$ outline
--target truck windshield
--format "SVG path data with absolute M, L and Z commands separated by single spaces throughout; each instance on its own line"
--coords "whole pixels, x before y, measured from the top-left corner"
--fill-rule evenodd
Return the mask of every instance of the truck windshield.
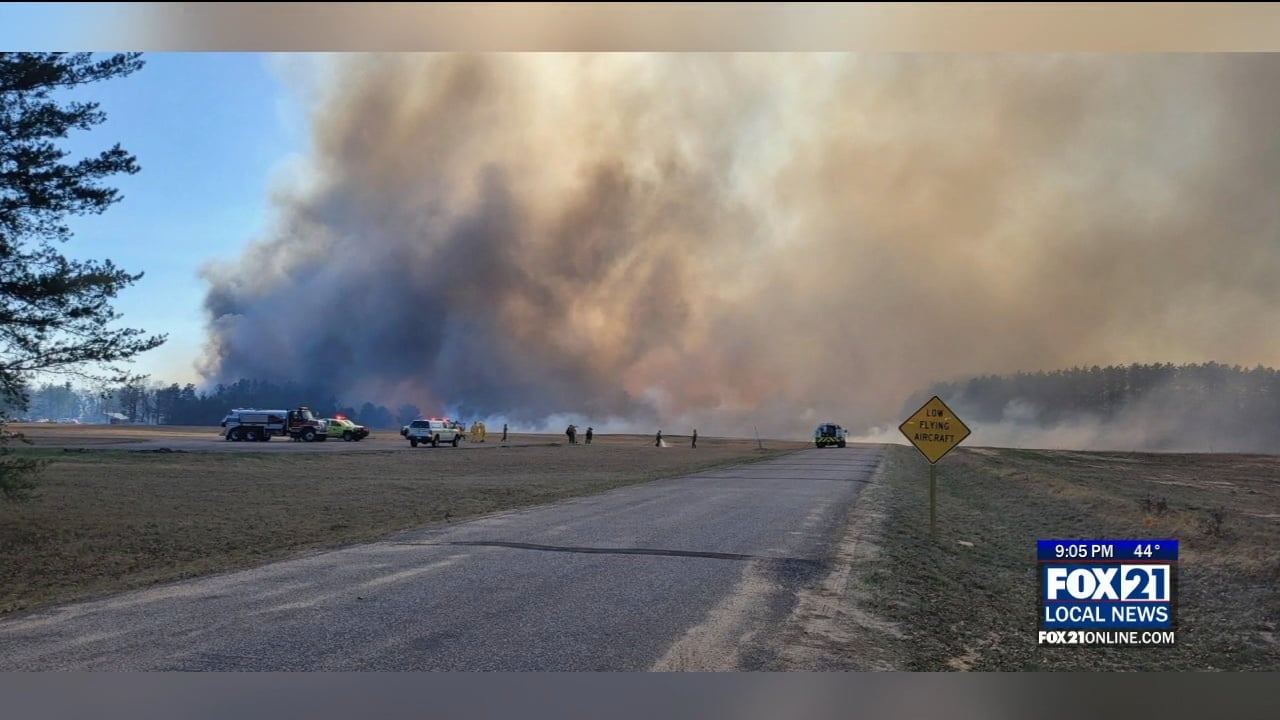
M 305 409 L 300 412 L 301 420 L 308 421 L 313 421 L 316 419 L 313 413 L 309 409 Z

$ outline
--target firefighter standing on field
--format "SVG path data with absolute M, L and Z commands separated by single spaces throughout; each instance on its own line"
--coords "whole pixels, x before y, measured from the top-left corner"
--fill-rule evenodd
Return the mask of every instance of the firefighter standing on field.
M 698 435 L 696 428 L 694 428 L 692 436 L 692 448 L 696 448 L 697 441 Z

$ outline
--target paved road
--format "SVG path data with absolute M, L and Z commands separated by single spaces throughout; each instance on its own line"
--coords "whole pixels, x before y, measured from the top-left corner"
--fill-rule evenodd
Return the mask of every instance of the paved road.
M 855 446 L 844 449 L 806 450 L 769 461 L 620 489 L 608 493 L 402 534 L 379 543 L 308 555 L 255 569 L 168 585 L 0 621 L 0 670 L 167 670 L 286 671 L 337 670 L 595 671 L 776 668 L 782 624 L 799 590 L 826 576 L 828 552 L 840 534 L 847 511 L 879 462 L 879 448 Z

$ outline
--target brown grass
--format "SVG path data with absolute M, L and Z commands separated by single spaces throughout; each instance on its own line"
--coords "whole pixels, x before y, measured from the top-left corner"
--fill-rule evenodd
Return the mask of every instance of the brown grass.
M 1280 667 L 1276 632 L 1280 614 L 1280 457 L 1231 455 L 1097 453 L 959 448 L 938 465 L 938 540 L 930 540 L 928 529 L 928 466 L 913 449 L 899 446 L 887 450 L 884 489 L 889 509 L 881 529 L 882 559 L 864 580 L 873 590 L 873 610 L 907 634 L 903 639 L 885 635 L 906 670 L 1265 670 Z M 1179 539 L 1178 645 L 1164 648 L 1043 648 L 1036 646 L 1037 610 L 1036 540 L 1048 538 L 1169 538 Z M 1215 529 L 1208 517 L 1219 508 L 1223 522 Z
M 112 446 L 74 451 L 40 448 L 18 451 L 53 458 L 40 486 L 40 498 L 29 504 L 0 507 L 0 613 L 211 572 L 254 565 L 295 552 L 367 541 L 398 530 L 566 498 L 718 466 L 768 458 L 803 444 L 771 442 L 758 451 L 755 441 L 700 439 L 697 451 L 682 445 L 660 450 L 642 437 L 598 436 L 593 446 L 563 444 L 563 438 L 523 436 L 506 448 L 494 442 L 469 447 L 412 450 L 394 433 L 384 433 L 385 450 L 369 443 L 328 443 L 324 452 L 311 452 L 295 443 L 291 452 L 263 452 L 251 445 L 242 451 L 161 453 L 123 450 Z M 64 425 L 36 442 L 76 435 L 74 444 L 136 439 L 137 431 L 90 431 Z M 199 428 L 205 436 L 217 429 Z M 334 451 L 359 447 L 361 452 Z
M 11 423 L 7 426 L 11 431 L 20 433 L 36 446 L 91 446 L 136 443 L 151 440 L 187 440 L 205 438 L 216 441 L 221 427 L 112 425 L 40 423 Z

